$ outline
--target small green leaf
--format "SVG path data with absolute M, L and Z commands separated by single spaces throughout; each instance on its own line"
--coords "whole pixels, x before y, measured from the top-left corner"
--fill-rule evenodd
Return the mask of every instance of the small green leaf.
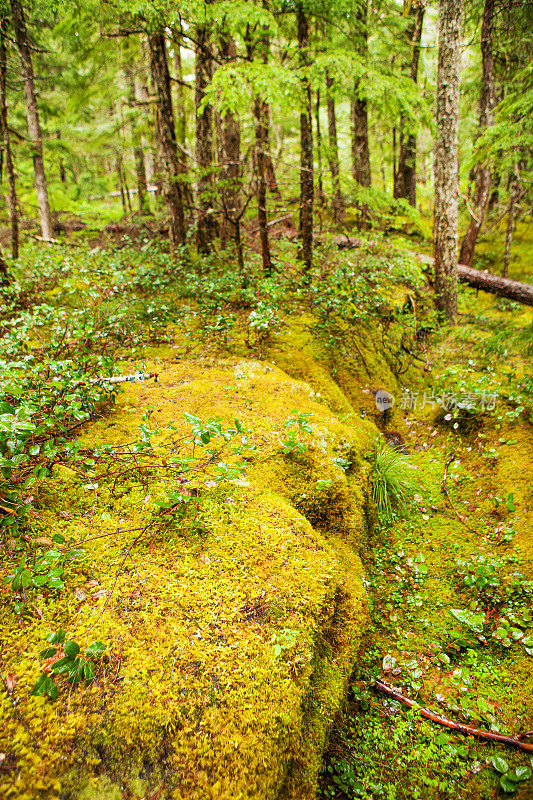
M 512 781 L 508 777 L 506 773 L 500 777 L 500 784 L 502 788 L 505 792 L 512 793 L 516 791 L 517 787 L 517 783 Z
M 54 647 L 50 647 L 45 649 L 41 651 L 40 656 L 40 658 L 45 659 L 49 658 L 56 654 L 58 649 Z
M 52 664 L 51 668 L 52 672 L 56 672 L 58 674 L 62 674 L 68 671 L 72 664 L 72 660 L 69 656 L 62 658 Z
M 506 773 L 509 769 L 509 765 L 502 757 L 498 756 L 492 756 L 491 761 L 494 768 L 498 771 L 502 773 Z
M 104 653 L 105 649 L 105 645 L 101 642 L 93 642 L 87 649 L 87 656 L 92 659 L 101 657 L 100 656 Z
M 64 643 L 64 650 L 66 655 L 74 659 L 80 652 L 80 648 L 78 644 L 71 640 L 69 640 Z
M 21 577 L 21 583 L 23 588 L 28 588 L 32 583 L 32 576 L 31 572 L 27 569 L 25 569 L 21 574 L 20 579 Z
M 529 780 L 532 775 L 532 771 L 529 767 L 525 766 L 519 766 L 514 769 L 514 771 L 507 774 L 507 775 L 511 780 L 522 781 Z
M 65 542 L 65 537 L 61 534 L 56 534 L 53 536 L 53 540 L 58 543 L 62 543 L 61 544 Z
M 58 632 L 52 633 L 47 637 L 47 641 L 51 644 L 62 644 L 65 640 L 65 633 L 61 628 Z

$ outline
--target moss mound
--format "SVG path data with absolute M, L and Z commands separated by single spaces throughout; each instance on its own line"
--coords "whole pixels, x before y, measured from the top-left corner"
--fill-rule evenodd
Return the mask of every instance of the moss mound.
M 363 418 L 345 427 L 309 386 L 266 364 L 235 360 L 177 363 L 167 360 L 149 367 L 160 372 L 158 383 L 128 384 L 113 413 L 89 427 L 84 437 L 87 446 L 120 445 L 112 457 L 97 462 L 88 473 L 58 467 L 41 488 L 39 516 L 33 519 L 34 535 L 46 543 L 58 532 L 68 541 L 84 542 L 84 555 L 65 569 L 65 586 L 60 592 L 43 589 L 28 597 L 27 614 L 17 623 L 10 603 L 3 603 L 0 621 L 3 673 L 13 677 L 2 697 L 2 750 L 6 755 L 0 773 L 1 796 L 71 800 L 130 797 L 244 798 L 313 797 L 326 736 L 345 692 L 367 616 L 358 547 L 362 546 L 371 516 L 368 497 L 369 473 L 363 454 L 376 428 Z M 42 666 L 38 656 L 49 632 L 61 629 L 82 646 L 102 637 L 108 648 L 92 685 L 71 687 L 58 681 L 61 691 L 57 701 L 29 696 Z M 238 454 L 230 453 L 235 441 L 222 446 L 223 453 L 199 458 L 200 446 L 194 445 L 194 470 L 185 477 L 171 465 L 192 439 L 184 411 L 231 426 L 236 417 L 246 432 Z M 213 481 L 220 458 L 226 466 L 245 461 L 246 475 Z M 161 506 L 173 491 L 188 500 L 161 517 Z M 307 420 L 311 431 L 289 422 L 295 410 Z M 298 447 L 281 452 L 292 430 Z M 135 453 L 140 438 L 150 445 Z

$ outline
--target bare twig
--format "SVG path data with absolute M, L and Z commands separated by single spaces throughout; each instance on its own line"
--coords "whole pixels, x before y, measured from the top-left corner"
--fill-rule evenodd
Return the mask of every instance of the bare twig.
M 469 524 L 464 516 L 460 514 L 458 510 L 454 504 L 451 498 L 446 482 L 447 478 L 448 468 L 455 458 L 455 453 L 452 453 L 448 459 L 445 466 L 441 488 L 441 492 L 445 495 L 449 502 L 453 510 L 460 521 L 472 532 L 478 534 Z
M 531 732 L 518 734 L 512 737 L 474 728 L 448 719 L 424 707 L 419 705 L 414 701 L 404 696 L 395 688 L 390 686 L 383 681 L 376 679 L 375 683 L 375 687 L 378 691 L 388 695 L 397 701 L 411 708 L 415 708 L 421 716 L 465 735 L 472 736 L 484 740 L 496 742 L 510 746 L 529 752 L 533 752 L 533 743 L 522 742 L 521 739 L 532 734 Z

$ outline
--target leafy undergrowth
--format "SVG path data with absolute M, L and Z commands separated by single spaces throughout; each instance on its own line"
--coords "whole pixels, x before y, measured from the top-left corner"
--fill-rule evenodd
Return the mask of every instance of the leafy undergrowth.
M 405 800 L 412 798 L 457 798 L 531 797 L 532 754 L 465 737 L 429 721 L 372 688 L 374 677 L 382 678 L 410 698 L 444 717 L 476 728 L 511 735 L 532 730 L 533 570 L 530 533 L 533 527 L 533 499 L 531 495 L 531 377 L 527 366 L 531 350 L 531 316 L 527 311 L 494 298 L 475 298 L 470 290 L 461 291 L 461 324 L 454 330 L 441 329 L 424 351 L 425 364 L 409 372 L 404 393 L 388 424 L 408 452 L 420 480 L 413 507 L 379 528 L 367 563 L 372 623 L 354 678 L 349 703 L 332 736 L 321 787 L 321 797 Z M 441 489 L 446 470 L 449 500 Z

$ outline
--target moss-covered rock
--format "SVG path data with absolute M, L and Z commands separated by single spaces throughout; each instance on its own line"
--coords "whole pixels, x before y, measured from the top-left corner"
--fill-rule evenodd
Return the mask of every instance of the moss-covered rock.
M 358 548 L 363 546 L 371 515 L 368 493 L 369 468 L 362 457 L 376 428 L 361 418 L 346 427 L 309 386 L 266 364 L 236 361 L 153 364 L 160 381 L 127 386 L 114 411 L 89 427 L 83 438 L 88 448 L 110 443 L 119 449 L 87 471 L 58 467 L 40 489 L 40 514 L 33 519 L 34 535 L 44 542 L 59 532 L 68 541 L 84 541 L 84 557 L 66 566 L 63 591 L 28 590 L 25 616 L 17 623 L 6 586 L 0 621 L 3 673 L 13 675 L 16 687 L 2 696 L 2 750 L 6 755 L 0 775 L 0 791 L 5 797 L 77 800 L 145 796 L 201 798 L 313 798 L 326 735 L 344 694 L 367 617 Z M 58 681 L 62 690 L 57 702 L 29 696 L 41 667 L 38 655 L 50 630 L 62 629 L 82 646 L 103 638 L 108 651 L 92 685 L 71 687 Z M 193 471 L 185 477 L 172 460 L 191 452 L 190 429 L 183 412 L 220 420 L 227 428 L 236 417 L 247 432 L 202 459 L 195 445 Z M 247 475 L 226 482 L 212 480 L 216 460 L 246 461 Z M 187 502 L 162 519 L 159 505 L 172 492 L 181 492 Z M 287 423 L 294 411 L 309 415 L 310 432 Z M 283 454 L 281 444 L 292 433 L 304 446 Z M 133 453 L 143 425 L 151 448 Z

